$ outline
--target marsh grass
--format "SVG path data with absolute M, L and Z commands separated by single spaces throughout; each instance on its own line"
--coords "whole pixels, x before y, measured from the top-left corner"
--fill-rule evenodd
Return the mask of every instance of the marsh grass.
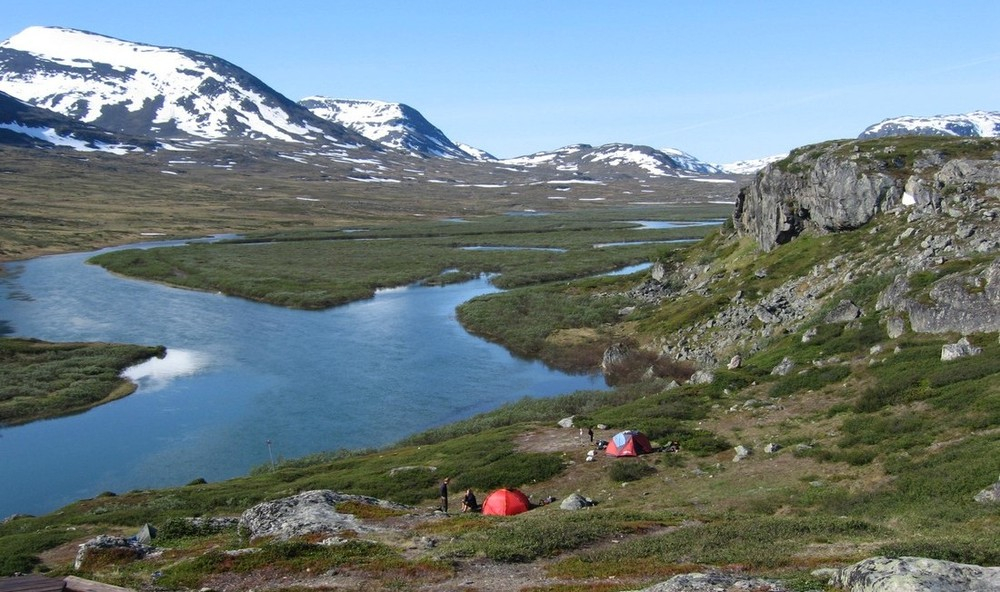
M 573 279 L 601 273 L 649 260 L 659 247 L 644 241 L 697 239 L 712 231 L 710 227 L 698 226 L 670 229 L 637 231 L 633 225 L 612 221 L 582 221 L 556 215 L 544 217 L 543 222 L 502 216 L 458 224 L 429 223 L 421 227 L 384 228 L 348 233 L 338 231 L 276 234 L 228 242 L 153 249 L 116 251 L 94 257 L 90 261 L 122 274 L 200 290 L 207 290 L 293 308 L 321 309 L 372 296 L 376 289 L 400 286 L 422 281 L 438 284 L 484 274 L 496 274 L 492 281 L 499 287 L 506 288 Z M 596 244 L 617 241 L 631 243 L 616 247 L 595 248 Z M 484 246 L 494 250 L 469 250 Z
M 54 343 L 26 339 L 0 338 L 0 425 L 13 425 L 81 412 L 99 404 L 130 394 L 135 386 L 119 375 L 124 369 L 153 357 L 164 355 L 165 348 L 120 344 L 84 343 Z

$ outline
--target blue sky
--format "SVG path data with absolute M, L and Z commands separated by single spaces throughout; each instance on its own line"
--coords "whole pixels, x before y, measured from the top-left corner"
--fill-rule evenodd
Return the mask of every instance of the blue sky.
M 893 116 L 955 114 L 978 110 L 1000 110 L 1000 1 L 837 1 L 506 0 L 499 2 L 412 0 L 239 2 L 224 0 L 152 2 L 145 0 L 38 0 L 5 6 L 0 28 L 2 40 L 31 25 L 66 26 L 138 42 L 197 50 L 234 62 L 294 101 L 310 95 L 403 102 L 415 108 L 453 139 L 507 158 L 579 143 L 623 142 L 681 149 L 707 162 L 722 163 L 774 155 L 808 143 L 855 136 L 869 125 Z

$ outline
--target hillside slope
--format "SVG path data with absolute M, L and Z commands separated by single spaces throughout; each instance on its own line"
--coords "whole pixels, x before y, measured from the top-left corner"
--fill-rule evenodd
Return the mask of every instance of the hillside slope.
M 421 434 L 379 451 L 342 452 L 283 463 L 234 481 L 95 497 L 41 518 L 22 517 L 0 525 L 0 569 L 46 569 L 139 588 L 229 590 L 310 587 L 383 590 L 635 590 L 678 574 L 703 573 L 737 589 L 820 591 L 844 568 L 870 557 L 919 557 L 985 566 L 1000 566 L 1000 513 L 996 502 L 1000 467 L 999 241 L 996 219 L 1000 212 L 997 140 L 896 138 L 806 146 L 762 171 L 742 192 L 730 223 L 692 248 L 662 257 L 649 273 L 546 284 L 485 296 L 462 305 L 461 321 L 502 341 L 525 328 L 545 347 L 609 344 L 602 368 L 620 384 L 613 391 L 531 400 Z M 499 487 L 520 487 L 537 502 L 580 495 L 594 504 L 572 512 L 553 502 L 512 518 L 435 512 L 442 477 L 451 476 L 453 497 L 470 487 L 480 496 Z M 130 534 L 146 522 L 162 527 L 156 546 L 171 549 L 163 554 L 97 550 L 74 571 L 70 565 L 79 545 L 101 534 Z M 601 440 L 625 429 L 643 430 L 657 447 L 656 452 L 627 460 L 595 454 L 582 429 L 592 425 Z M 288 533 L 287 508 L 327 499 L 301 528 Z M 614 322 L 585 314 L 610 299 L 629 299 Z M 832 589 L 875 590 L 857 583 Z

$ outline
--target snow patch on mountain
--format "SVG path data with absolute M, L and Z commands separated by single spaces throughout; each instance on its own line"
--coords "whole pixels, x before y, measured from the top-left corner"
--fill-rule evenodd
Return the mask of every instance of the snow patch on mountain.
M 757 159 L 744 160 L 726 164 L 719 164 L 713 165 L 723 172 L 735 175 L 750 175 L 755 174 L 768 165 L 788 157 L 788 152 L 776 155 Z
M 859 135 L 859 139 L 905 135 L 928 135 L 974 137 L 1000 137 L 1000 112 L 980 110 L 964 114 L 950 115 L 941 115 L 926 117 L 904 116 L 887 119 L 868 127 Z
M 97 142 L 91 142 L 68 135 L 61 135 L 52 127 L 32 127 L 14 123 L 0 123 L 0 129 L 4 129 L 36 139 L 57 146 L 68 147 L 78 151 L 89 152 L 105 152 L 122 155 L 138 149 L 134 146 L 130 146 Z
M 504 164 L 529 168 L 551 166 L 558 170 L 574 172 L 580 175 L 591 177 L 606 177 L 632 174 L 654 177 L 688 177 L 692 175 L 710 175 L 723 173 L 717 167 L 703 162 L 687 153 L 673 148 L 659 149 L 638 145 L 614 143 L 596 147 L 585 144 L 570 145 L 556 150 L 540 152 L 525 156 L 501 160 Z
M 231 137 L 267 138 L 292 142 L 353 140 L 355 136 L 336 126 L 331 126 L 274 91 L 245 71 L 217 57 L 191 51 L 136 43 L 78 30 L 54 27 L 30 27 L 0 44 L 0 89 L 31 104 L 110 129 L 134 134 L 159 135 L 183 134 L 208 139 Z
M 408 152 L 420 156 L 455 159 L 478 159 L 476 155 L 451 141 L 442 131 L 430 123 L 420 112 L 405 104 L 373 100 L 340 99 L 318 96 L 303 98 L 299 104 L 323 119 L 342 125 L 377 143 L 392 149 Z
M 496 161 L 497 159 L 494 155 L 484 150 L 460 142 L 456 144 L 461 150 L 476 160 L 483 161 Z

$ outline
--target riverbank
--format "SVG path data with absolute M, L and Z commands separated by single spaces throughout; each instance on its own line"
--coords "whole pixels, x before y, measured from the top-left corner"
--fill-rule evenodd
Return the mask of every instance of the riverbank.
M 0 338 L 0 375 L 4 376 L 0 390 L 0 427 L 20 425 L 35 421 L 79 413 L 127 396 L 135 391 L 137 385 L 121 377 L 121 372 L 127 368 L 152 358 L 165 356 L 165 347 L 102 343 L 53 343 L 29 339 Z

